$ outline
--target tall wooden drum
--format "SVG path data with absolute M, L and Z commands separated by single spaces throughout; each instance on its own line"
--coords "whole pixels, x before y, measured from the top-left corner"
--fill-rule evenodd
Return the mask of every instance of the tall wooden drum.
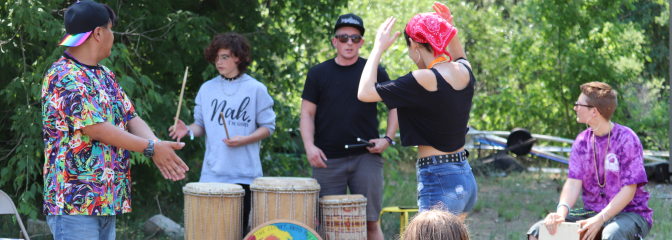
M 325 240 L 329 239 L 336 240 L 359 240 L 367 238 L 366 209 L 367 199 L 362 195 L 335 195 L 325 196 L 320 199 L 320 207 L 321 211 L 320 218 L 320 233 Z
M 317 215 L 317 203 L 319 195 L 320 187 L 316 180 L 312 178 L 280 177 L 262 177 L 254 180 L 250 187 L 253 194 L 252 205 L 252 215 L 251 220 L 253 229 L 261 224 L 272 220 L 281 219 L 286 219 L 300 222 L 314 229 Z
M 185 196 L 185 207 L 184 211 L 185 221 L 185 239 L 242 239 L 242 214 L 244 190 L 240 185 L 224 183 L 198 183 L 188 183 L 183 189 Z

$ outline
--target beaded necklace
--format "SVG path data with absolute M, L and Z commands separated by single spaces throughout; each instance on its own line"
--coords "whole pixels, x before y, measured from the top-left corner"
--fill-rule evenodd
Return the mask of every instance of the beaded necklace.
M 603 189 L 606 184 L 606 168 L 604 171 L 603 175 L 604 183 L 600 183 L 599 174 L 597 166 L 596 150 L 595 145 L 595 133 L 593 131 L 593 133 L 592 139 L 593 143 L 594 162 L 596 174 L 596 178 L 598 185 L 600 188 L 600 196 L 604 198 L 604 194 Z M 608 151 L 610 143 L 610 137 L 611 129 L 608 134 L 608 140 L 606 149 L 605 154 L 605 164 L 606 162 L 606 156 L 608 153 Z

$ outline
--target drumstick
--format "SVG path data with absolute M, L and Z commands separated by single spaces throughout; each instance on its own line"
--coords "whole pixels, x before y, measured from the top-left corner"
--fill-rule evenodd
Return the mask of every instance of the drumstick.
M 188 67 L 187 65 L 185 72 L 182 86 L 180 96 L 178 103 L 178 107 L 174 123 L 173 130 L 175 133 L 176 131 L 176 126 L 178 122 L 180 110 L 181 108 L 181 104 L 183 97 L 185 87 L 187 79 Z
M 375 147 L 375 144 L 364 140 L 360 138 L 357 138 L 357 141 L 361 143 L 366 144 L 367 147 Z
M 227 138 L 228 139 L 230 139 L 227 127 L 223 113 L 224 112 L 220 112 L 220 116 L 223 122 L 224 127 L 226 132 Z

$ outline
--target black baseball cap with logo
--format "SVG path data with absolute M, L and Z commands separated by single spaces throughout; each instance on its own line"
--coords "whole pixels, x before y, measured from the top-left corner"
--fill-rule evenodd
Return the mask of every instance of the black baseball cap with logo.
M 110 21 L 114 24 L 116 20 L 116 16 L 113 10 L 109 6 L 89 0 L 82 0 L 73 4 L 65 11 L 64 18 L 64 23 L 66 31 L 66 34 L 59 44 L 63 46 L 73 47 L 78 46 L 83 43 L 96 28 L 105 25 Z
M 363 20 L 358 16 L 352 13 L 348 13 L 350 14 L 346 14 L 339 16 L 339 17 L 334 28 L 334 32 L 336 32 L 339 28 L 348 26 L 349 27 L 353 27 L 359 30 L 362 36 L 364 35 L 365 31 L 364 25 L 363 24 Z

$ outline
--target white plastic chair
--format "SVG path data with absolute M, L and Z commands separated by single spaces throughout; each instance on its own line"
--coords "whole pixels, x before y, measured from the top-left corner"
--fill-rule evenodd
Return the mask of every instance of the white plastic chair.
M 16 218 L 21 229 L 21 231 L 26 240 L 30 240 L 29 237 L 16 208 L 12 200 L 11 199 L 4 191 L 0 190 L 0 215 L 6 215 L 11 214 L 15 215 Z M 1 239 L 6 239 L 4 238 L 0 238 Z

